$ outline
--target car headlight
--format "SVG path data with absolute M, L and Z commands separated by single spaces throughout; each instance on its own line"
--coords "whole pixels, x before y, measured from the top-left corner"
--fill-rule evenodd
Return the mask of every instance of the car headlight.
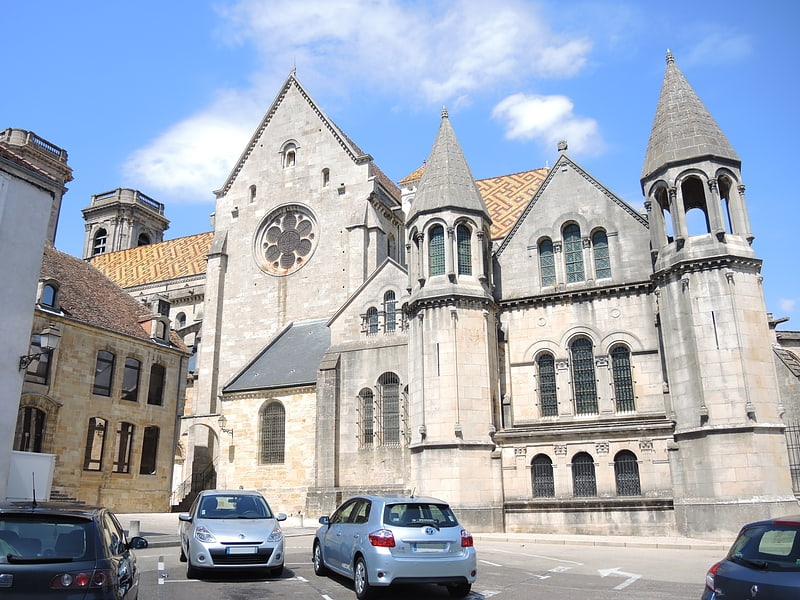
M 206 527 L 202 526 L 198 526 L 195 530 L 194 535 L 199 541 L 208 543 L 209 542 L 216 542 L 216 538 Z
M 279 542 L 283 537 L 281 528 L 277 525 L 268 537 L 268 542 Z

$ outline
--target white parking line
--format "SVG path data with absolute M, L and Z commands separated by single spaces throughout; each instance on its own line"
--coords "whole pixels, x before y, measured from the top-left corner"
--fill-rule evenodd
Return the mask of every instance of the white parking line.
M 479 562 L 485 564 L 497 567 L 501 567 L 504 565 L 499 564 L 484 560 L 479 560 Z
M 563 559 L 540 555 L 527 553 L 518 552 L 503 550 L 493 550 L 493 552 L 500 553 L 504 553 L 516 555 L 520 556 L 524 556 L 543 559 L 544 560 L 548 560 L 556 562 L 566 563 L 581 566 L 583 565 L 583 563 L 570 560 Z

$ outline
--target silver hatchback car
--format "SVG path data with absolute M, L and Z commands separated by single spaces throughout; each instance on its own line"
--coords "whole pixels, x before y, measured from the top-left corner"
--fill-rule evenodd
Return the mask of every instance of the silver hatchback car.
M 181 547 L 180 560 L 187 563 L 187 578 L 196 578 L 205 570 L 260 569 L 275 577 L 281 575 L 284 565 L 284 537 L 279 522 L 287 519 L 286 515 L 282 513 L 275 515 L 262 495 L 255 491 L 245 491 L 203 490 L 196 498 L 189 512 L 179 514 L 180 529 L 179 534 Z
M 324 516 L 319 519 L 320 525 L 314 538 L 312 559 L 315 574 L 322 575 L 329 570 L 353 579 L 357 599 L 364 600 L 372 596 L 376 588 L 405 583 L 431 583 L 446 586 L 451 596 L 460 598 L 468 595 L 477 575 L 477 561 L 472 537 L 459 523 L 447 503 L 436 498 L 413 496 L 381 496 L 365 495 L 348 499 L 330 517 Z

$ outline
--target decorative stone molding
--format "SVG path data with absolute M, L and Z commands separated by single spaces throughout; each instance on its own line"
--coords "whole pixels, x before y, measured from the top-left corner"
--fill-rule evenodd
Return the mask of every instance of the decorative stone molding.
M 567 454 L 567 445 L 565 444 L 558 444 L 554 445 L 554 454 L 557 456 L 566 456 Z
M 603 441 L 595 443 L 595 449 L 597 454 L 602 454 L 604 455 L 609 454 L 610 446 L 608 441 Z
M 527 455 L 527 447 L 515 447 L 514 450 L 515 457 L 523 457 Z
M 654 445 L 652 439 L 641 439 L 639 442 L 639 448 L 641 452 L 654 452 Z

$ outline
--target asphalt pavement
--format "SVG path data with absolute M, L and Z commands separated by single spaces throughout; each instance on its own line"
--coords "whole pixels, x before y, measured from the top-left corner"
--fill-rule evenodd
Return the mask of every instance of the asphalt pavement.
M 672 549 L 703 550 L 717 550 L 724 554 L 730 548 L 730 542 L 714 541 L 692 538 L 678 537 L 574 535 L 534 533 L 478 533 L 472 535 L 476 542 L 510 542 L 524 544 L 547 544 Z M 178 527 L 178 513 L 127 513 L 117 515 L 120 523 L 129 535 L 140 535 L 146 538 L 150 548 L 179 546 Z M 290 516 L 281 525 L 286 537 L 311 536 L 318 527 L 316 520 L 297 516 Z

